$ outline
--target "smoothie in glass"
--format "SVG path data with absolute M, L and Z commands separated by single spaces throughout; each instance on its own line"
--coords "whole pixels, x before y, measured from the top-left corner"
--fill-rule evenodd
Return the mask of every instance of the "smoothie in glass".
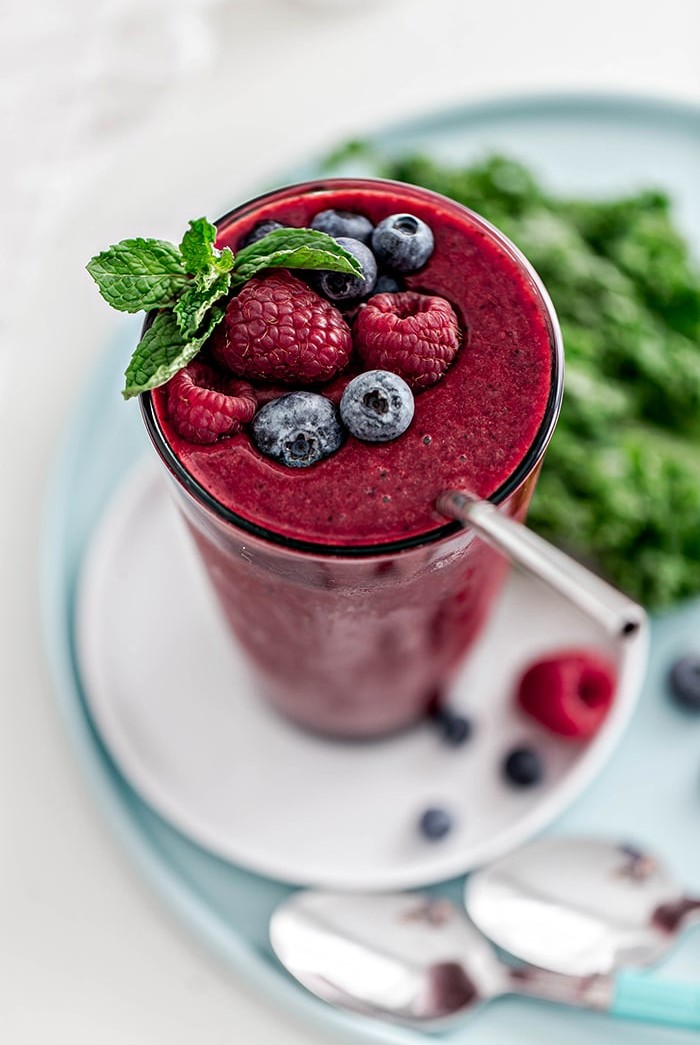
M 542 457 L 556 421 L 562 386 L 561 344 L 552 304 L 526 261 L 496 230 L 463 207 L 427 191 L 379 180 L 331 180 L 279 190 L 238 209 L 219 221 L 217 246 L 236 249 L 259 220 L 273 219 L 287 226 L 306 227 L 321 210 L 361 212 L 374 224 L 396 212 L 408 212 L 428 223 L 436 244 L 426 265 L 405 279 L 406 288 L 448 299 L 462 326 L 462 346 L 440 381 L 416 394 L 414 419 L 406 432 L 388 443 L 370 443 L 348 436 L 338 451 L 309 468 L 287 468 L 258 452 L 248 429 L 207 446 L 184 440 L 169 420 L 166 390 L 158 388 L 141 399 L 150 436 L 173 478 L 176 496 L 235 637 L 249 655 L 262 693 L 285 715 L 307 728 L 342 737 L 369 737 L 397 730 L 418 720 L 446 693 L 453 675 L 483 625 L 505 573 L 505 561 L 478 538 L 437 514 L 434 503 L 442 490 L 463 488 L 494 501 L 509 515 L 524 519 Z M 337 403 L 346 384 L 363 366 L 354 358 L 347 369 L 328 384 L 312 388 Z M 257 389 L 263 400 L 293 389 L 264 388 Z

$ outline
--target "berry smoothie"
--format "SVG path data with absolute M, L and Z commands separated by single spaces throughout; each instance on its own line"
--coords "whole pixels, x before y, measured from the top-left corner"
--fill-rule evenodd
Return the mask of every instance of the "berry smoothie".
M 472 534 L 441 518 L 434 507 L 441 490 L 463 488 L 494 500 L 509 514 L 523 519 L 558 410 L 562 378 L 561 348 L 553 310 L 534 273 L 512 245 L 475 215 L 455 203 L 421 189 L 376 180 L 332 181 L 277 191 L 233 212 L 218 223 L 217 246 L 236 250 L 255 225 L 266 219 L 302 229 L 326 208 L 361 214 L 375 226 L 389 215 L 407 211 L 429 225 L 435 246 L 425 266 L 402 278 L 406 289 L 445 298 L 459 318 L 462 345 L 440 380 L 415 394 L 415 412 L 409 428 L 393 441 L 374 443 L 348 436 L 336 452 L 308 468 L 288 468 L 258 451 L 248 428 L 204 446 L 188 441 L 172 425 L 165 388 L 143 397 L 144 415 L 153 441 L 174 478 L 179 502 L 235 637 L 248 652 L 263 691 L 284 714 L 310 729 L 339 736 L 367 738 L 415 723 L 432 703 L 443 698 L 456 668 L 485 621 L 506 569 L 501 558 Z M 364 368 L 353 357 L 341 374 L 312 388 L 337 404 L 348 382 Z M 253 381 L 260 403 L 291 390 Z M 345 313 L 351 330 L 358 306 Z

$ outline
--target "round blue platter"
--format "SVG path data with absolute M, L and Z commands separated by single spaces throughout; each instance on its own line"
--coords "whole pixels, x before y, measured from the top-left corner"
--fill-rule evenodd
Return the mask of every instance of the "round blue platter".
M 410 1043 L 423 1037 L 411 1031 L 335 1011 L 304 992 L 279 968 L 268 944 L 267 925 L 274 906 L 291 891 L 288 885 L 255 875 L 215 857 L 170 827 L 141 800 L 120 774 L 89 720 L 75 648 L 74 622 L 75 594 L 85 551 L 111 493 L 138 457 L 150 453 L 136 408 L 125 407 L 119 394 L 125 361 L 138 336 L 138 324 L 130 320 L 123 325 L 77 405 L 57 459 L 48 498 L 43 546 L 42 589 L 46 639 L 58 701 L 89 790 L 123 845 L 153 887 L 198 940 L 214 950 L 235 976 L 256 987 L 265 1001 L 328 1033 L 329 1039 L 356 1042 Z M 668 102 L 629 98 L 546 96 L 473 105 L 403 124 L 371 136 L 381 153 L 394 154 L 420 148 L 441 159 L 465 162 L 497 150 L 529 163 L 551 188 L 570 194 L 614 194 L 653 184 L 671 192 L 681 227 L 700 250 L 700 109 Z M 591 787 L 553 828 L 557 833 L 588 832 L 644 842 L 663 853 L 687 887 L 700 894 L 700 722 L 677 709 L 665 697 L 665 677 L 671 660 L 690 649 L 700 650 L 700 603 L 699 599 L 653 621 L 650 669 L 637 713 L 613 759 Z M 505 999 L 482 1009 L 467 1022 L 438 1037 L 459 1042 L 467 1032 L 473 1045 L 511 1045 L 512 1041 L 557 1045 L 587 1045 L 593 1036 L 600 1045 L 655 1045 L 696 1040 L 695 1034 L 635 1024 L 526 1001 Z M 700 979 L 700 933 L 688 935 L 656 975 Z M 430 890 L 460 898 L 462 882 L 454 879 Z M 317 164 L 287 174 L 286 182 L 318 174 Z M 347 165 L 333 173 L 363 173 L 359 167 Z

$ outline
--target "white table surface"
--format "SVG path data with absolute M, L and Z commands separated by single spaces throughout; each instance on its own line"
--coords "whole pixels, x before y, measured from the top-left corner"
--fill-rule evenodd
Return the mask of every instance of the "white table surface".
M 187 935 L 143 884 L 103 821 L 84 784 L 59 720 L 42 651 L 37 586 L 37 552 L 45 484 L 58 433 L 100 348 L 120 321 L 99 299 L 82 266 L 95 251 L 128 235 L 178 236 L 187 219 L 243 197 L 273 175 L 351 135 L 418 112 L 485 97 L 535 91 L 614 90 L 700 101 L 700 7 L 695 0 L 589 0 L 585 3 L 447 0 L 106 0 L 5 1 L 0 18 L 0 116 L 2 123 L 0 274 L 5 289 L 1 313 L 0 430 L 2 488 L 0 530 L 0 1041 L 13 1045 L 69 1042 L 73 1045 L 142 1045 L 244 1042 L 248 1045 L 314 1045 L 328 1039 L 290 1022 L 240 985 Z

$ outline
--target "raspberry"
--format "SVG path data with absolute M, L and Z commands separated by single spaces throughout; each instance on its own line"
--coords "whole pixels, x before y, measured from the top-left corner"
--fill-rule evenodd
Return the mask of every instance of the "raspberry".
M 523 711 L 553 733 L 572 739 L 586 739 L 592 736 L 602 724 L 613 702 L 616 672 L 613 665 L 593 651 L 574 649 L 561 651 L 556 655 L 542 659 L 530 665 L 521 678 L 516 700 Z
M 327 381 L 347 365 L 352 349 L 352 334 L 340 312 L 296 277 L 285 271 L 279 271 L 260 279 L 252 277 L 229 303 L 224 321 L 214 334 L 212 345 L 215 357 L 240 377 L 287 383 L 302 382 L 307 383 Z
M 191 442 L 204 444 L 215 442 L 219 437 L 233 435 L 245 424 L 252 420 L 256 409 L 256 398 L 253 388 L 247 382 L 220 378 L 210 366 L 196 359 L 172 378 L 167 385 L 167 403 L 170 420 L 180 435 Z
M 399 293 L 374 295 L 359 311 L 354 324 L 355 341 L 361 358 L 370 368 L 389 370 L 401 376 L 413 388 L 425 388 L 437 382 L 454 359 L 460 344 L 460 330 L 458 318 L 449 302 L 439 297 L 407 291 Z

